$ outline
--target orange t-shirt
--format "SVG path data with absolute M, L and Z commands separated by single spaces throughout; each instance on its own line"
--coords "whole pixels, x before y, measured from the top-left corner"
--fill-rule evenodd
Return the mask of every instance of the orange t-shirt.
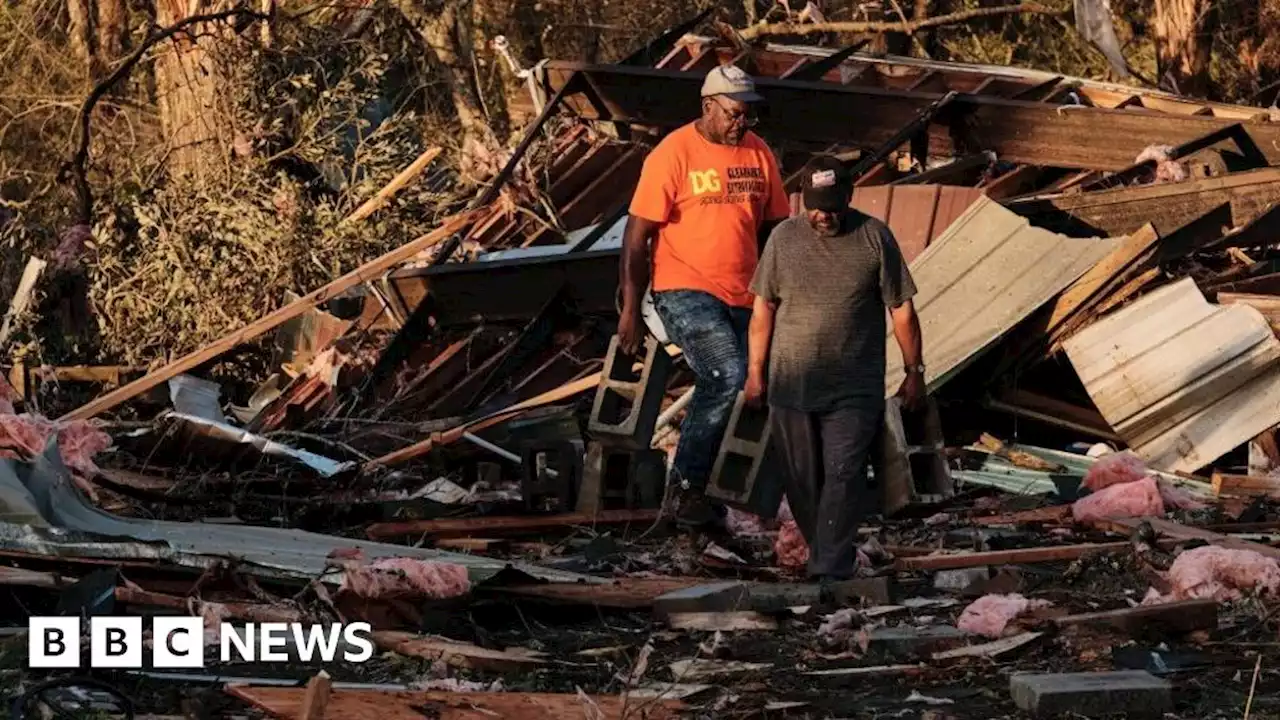
M 757 234 L 763 222 L 784 219 L 790 215 L 790 205 L 775 158 L 764 142 L 755 134 L 747 131 L 740 146 L 719 145 L 704 138 L 692 123 L 670 133 L 647 157 L 629 210 L 631 214 L 660 224 L 653 252 L 652 291 L 688 289 L 706 291 L 732 306 L 750 307 L 754 299 L 748 288 L 758 262 Z

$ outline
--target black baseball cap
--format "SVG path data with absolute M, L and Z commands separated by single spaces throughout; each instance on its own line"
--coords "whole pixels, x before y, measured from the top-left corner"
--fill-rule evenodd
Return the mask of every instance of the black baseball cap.
M 850 206 L 852 191 L 852 179 L 844 163 L 835 157 L 823 155 L 814 158 L 804 167 L 802 179 L 802 193 L 805 208 L 830 212 L 841 212 Z

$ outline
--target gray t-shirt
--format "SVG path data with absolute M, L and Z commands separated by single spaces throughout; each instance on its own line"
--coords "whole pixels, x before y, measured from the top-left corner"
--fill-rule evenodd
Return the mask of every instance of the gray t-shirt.
M 868 401 L 883 402 L 885 365 L 886 309 L 902 305 L 916 294 L 915 284 L 891 231 L 881 221 L 856 211 L 849 211 L 837 236 L 826 237 L 814 232 L 805 216 L 793 217 L 780 224 L 770 235 L 751 285 L 752 293 L 778 304 L 769 358 L 768 401 L 773 405 L 806 412 L 822 412 Z

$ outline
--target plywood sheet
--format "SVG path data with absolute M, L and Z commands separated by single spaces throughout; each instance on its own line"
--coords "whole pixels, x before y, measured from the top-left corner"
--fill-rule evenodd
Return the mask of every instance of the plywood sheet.
M 1118 240 L 1107 238 L 1071 238 L 1031 226 L 1028 221 L 986 197 L 980 197 L 910 265 L 918 290 L 915 303 L 922 327 L 927 384 L 934 390 L 1032 312 L 1070 285 L 1118 245 Z M 903 376 L 903 361 L 891 326 L 887 329 L 886 396 L 895 392 Z
M 1168 472 L 1189 472 L 1200 468 L 1280 422 L 1280 345 L 1263 314 L 1245 304 L 1221 306 L 1208 303 L 1192 279 L 1186 278 L 1156 291 L 1080 331 L 1063 345 L 1068 356 L 1098 409 L 1115 430 L 1151 467 Z

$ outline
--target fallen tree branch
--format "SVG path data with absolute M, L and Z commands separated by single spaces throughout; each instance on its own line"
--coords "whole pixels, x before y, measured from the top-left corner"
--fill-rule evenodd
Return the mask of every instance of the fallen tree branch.
M 1039 14 L 1061 16 L 1064 12 L 1033 2 L 1026 2 L 1008 6 L 971 9 L 924 19 L 901 22 L 873 21 L 809 23 L 763 23 L 745 28 L 738 33 L 746 40 L 783 35 L 803 35 L 832 32 L 841 33 L 885 33 L 892 32 L 910 34 L 925 29 L 962 23 L 974 19 L 1013 14 Z
M 197 24 L 241 18 L 252 20 L 268 20 L 269 16 L 252 10 L 237 8 L 223 11 L 189 16 L 169 26 L 152 31 L 115 69 L 109 76 L 93 87 L 80 108 L 76 123 L 77 145 L 75 153 L 63 172 L 70 172 L 77 199 L 76 208 L 76 224 L 88 226 L 92 223 L 93 200 L 87 176 L 90 142 L 90 119 L 96 105 L 116 84 L 125 79 L 148 52 L 158 44 Z

